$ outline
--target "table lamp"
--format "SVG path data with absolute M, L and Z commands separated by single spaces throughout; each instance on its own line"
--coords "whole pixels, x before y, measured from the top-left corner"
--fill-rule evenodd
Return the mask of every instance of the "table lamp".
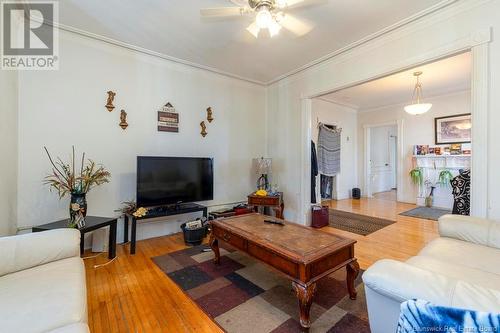
M 262 189 L 267 190 L 269 187 L 269 183 L 268 176 L 271 172 L 272 163 L 272 159 L 271 158 L 267 158 L 261 157 L 262 158 L 257 158 L 253 159 L 256 172 L 256 174 L 260 176 L 257 181 L 257 189 Z

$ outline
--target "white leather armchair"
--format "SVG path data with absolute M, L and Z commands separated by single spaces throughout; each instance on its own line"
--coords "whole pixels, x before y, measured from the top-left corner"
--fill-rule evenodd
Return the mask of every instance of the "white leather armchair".
M 21 332 L 25 333 L 52 332 L 89 332 L 87 324 L 87 314 L 85 272 L 83 261 L 79 255 L 80 232 L 73 229 L 60 229 L 50 231 L 0 238 L 0 332 Z
M 411 258 L 406 262 L 391 260 L 381 260 L 370 267 L 363 275 L 365 285 L 370 325 L 372 333 L 396 332 L 401 303 L 410 299 L 422 299 L 440 305 L 492 312 L 500 312 L 500 223 L 484 219 L 454 215 L 444 215 L 439 221 L 440 238 L 433 240 L 416 256 Z

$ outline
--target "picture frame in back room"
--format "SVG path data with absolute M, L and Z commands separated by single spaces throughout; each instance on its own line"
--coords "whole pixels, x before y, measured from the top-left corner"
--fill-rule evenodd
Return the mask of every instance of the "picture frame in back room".
M 471 114 L 469 113 L 467 114 L 459 114 L 450 116 L 440 117 L 435 118 L 435 144 L 448 144 L 471 143 L 471 129 L 472 125 L 471 120 Z

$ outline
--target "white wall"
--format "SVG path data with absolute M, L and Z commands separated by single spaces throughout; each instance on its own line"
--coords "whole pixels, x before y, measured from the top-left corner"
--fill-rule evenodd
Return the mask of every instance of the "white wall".
M 266 114 L 265 88 L 249 83 L 139 53 L 62 31 L 60 35 L 60 69 L 56 71 L 27 71 L 19 73 L 19 143 L 18 224 L 21 228 L 44 223 L 68 216 L 68 199 L 59 200 L 56 193 L 50 193 L 48 188 L 42 185 L 43 178 L 51 169 L 43 150 L 45 144 L 54 156 L 67 159 L 73 144 L 79 152 L 85 151 L 88 157 L 106 166 L 112 174 L 111 182 L 93 190 L 88 194 L 89 215 L 114 216 L 121 202 L 135 199 L 136 155 L 213 157 L 215 176 L 214 200 L 205 204 L 212 205 L 245 200 L 248 193 L 253 190 L 252 158 L 265 155 L 265 130 L 262 124 Z M 157 132 L 157 109 L 167 102 L 171 102 L 180 114 L 180 133 Z M 187 216 L 177 216 L 164 223 L 141 223 L 138 229 L 138 238 L 180 231 L 178 222 L 187 220 Z M 203 139 L 200 134 L 200 121 L 206 120 L 206 109 L 209 105 L 213 108 L 215 121 L 207 125 L 208 135 Z M 110 114 L 104 107 L 108 89 L 116 92 L 115 103 L 116 109 Z M 129 126 L 125 131 L 118 126 L 120 109 L 126 109 Z
M 17 200 L 16 194 L 17 178 L 17 137 L 18 133 L 17 114 L 18 92 L 17 86 L 18 80 L 17 72 L 13 71 L 0 71 L 0 90 L 1 94 L 0 103 L 0 181 L 0 210 L 2 216 L 0 219 L 0 236 L 9 235 L 15 233 L 16 228 Z
M 307 222 L 306 214 L 307 186 L 304 187 L 305 194 L 302 199 L 302 178 L 306 183 L 308 175 L 303 175 L 302 166 L 307 157 L 299 153 L 304 148 L 306 135 L 304 127 L 306 117 L 302 112 L 303 98 L 314 94 L 325 93 L 350 84 L 377 77 L 397 68 L 403 69 L 414 61 L 420 61 L 423 55 L 432 55 L 438 50 L 463 40 L 469 40 L 481 29 L 492 28 L 494 37 L 500 30 L 500 21 L 498 17 L 500 6 L 500 0 L 462 0 L 424 18 L 357 47 L 297 74 L 284 79 L 270 86 L 268 90 L 268 122 L 281 125 L 268 130 L 268 143 L 269 155 L 278 162 L 281 182 L 287 205 L 285 216 L 289 219 L 303 223 Z M 496 129 L 500 123 L 500 95 L 495 92 L 500 91 L 500 42 L 495 38 L 489 45 L 489 70 L 491 74 L 489 80 L 489 104 L 488 153 L 488 178 L 489 216 L 500 219 L 500 195 L 496 189 L 500 181 L 500 173 L 494 171 L 500 163 L 500 151 L 494 143 L 500 141 L 500 132 Z
M 380 192 L 389 191 L 396 186 L 396 147 L 397 126 L 378 126 L 370 129 L 370 157 L 371 163 L 370 167 L 371 173 L 370 172 L 371 190 L 372 194 Z M 363 173 L 359 176 L 363 177 Z M 362 139 L 364 145 L 364 139 Z
M 433 104 L 432 110 L 422 115 L 414 116 L 408 114 L 403 110 L 404 105 L 397 105 L 389 106 L 370 111 L 366 111 L 360 110 L 358 117 L 358 158 L 359 162 L 358 166 L 358 173 L 360 181 L 364 189 L 364 172 L 363 168 L 364 162 L 364 133 L 362 129 L 366 125 L 381 124 L 403 119 L 403 146 L 404 154 L 403 171 L 403 183 L 398 186 L 399 197 L 402 202 L 416 203 L 416 199 L 418 194 L 418 189 L 412 183 L 408 173 L 413 168 L 412 154 L 413 156 L 413 146 L 418 144 L 435 146 L 434 133 L 434 118 L 444 116 L 457 114 L 470 113 L 471 100 L 470 99 L 470 90 L 457 93 L 431 98 L 425 100 Z
M 336 177 L 336 194 L 338 199 L 345 199 L 350 197 L 350 193 L 352 188 L 357 186 L 356 161 L 356 154 L 353 154 L 356 148 L 357 130 L 357 119 L 356 110 L 351 108 L 319 99 L 313 99 L 311 123 L 312 133 L 312 140 L 317 144 L 318 134 L 318 128 L 317 124 L 318 120 L 323 123 L 336 126 L 342 128 L 341 141 L 341 171 Z M 319 182 L 320 176 L 317 176 L 317 188 L 318 195 L 320 188 Z M 320 198 L 319 194 L 316 198 Z

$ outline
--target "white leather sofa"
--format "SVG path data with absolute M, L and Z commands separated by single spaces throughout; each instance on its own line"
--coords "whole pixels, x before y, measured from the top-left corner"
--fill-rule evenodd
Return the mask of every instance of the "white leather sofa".
M 372 333 L 387 333 L 396 332 L 401 303 L 410 299 L 423 299 L 439 305 L 500 313 L 500 222 L 458 215 L 445 215 L 438 220 L 440 237 L 432 241 L 415 256 L 404 262 L 392 260 L 380 260 L 370 267 L 363 275 L 365 287 L 370 325 Z
M 82 333 L 89 332 L 87 321 L 87 306 L 85 272 L 84 265 L 79 253 L 80 233 L 73 229 L 59 229 L 55 230 L 0 238 L 0 332 L 29 333 L 49 332 L 54 333 Z

